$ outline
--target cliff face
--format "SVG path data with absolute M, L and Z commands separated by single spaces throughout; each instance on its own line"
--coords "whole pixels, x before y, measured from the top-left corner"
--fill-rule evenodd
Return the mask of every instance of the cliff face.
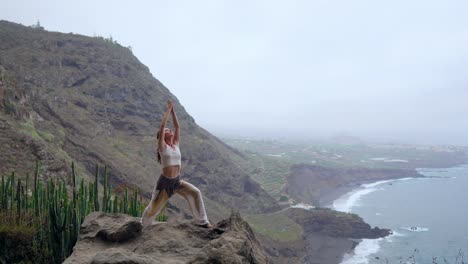
M 208 229 L 197 227 L 185 222 L 159 223 L 143 228 L 137 219 L 123 214 L 108 214 L 96 212 L 87 216 L 81 227 L 79 240 L 75 246 L 72 255 L 64 261 L 65 264 L 84 263 L 102 264 L 123 263 L 141 264 L 164 263 L 240 263 L 252 263 L 261 264 L 269 262 L 247 222 L 243 221 L 238 213 L 234 213 L 228 218 L 218 223 L 214 229 Z
M 289 208 L 279 213 L 285 215 L 301 226 L 302 231 L 302 235 L 299 240 L 285 241 L 274 240 L 262 235 L 258 236 L 266 251 L 273 263 L 305 263 L 336 264 L 341 263 L 345 253 L 351 253 L 357 243 L 354 239 L 371 238 L 378 238 L 388 236 L 391 231 L 387 229 L 381 229 L 376 227 L 372 228 L 358 216 L 354 214 L 345 213 L 323 208 L 318 208 L 310 210 L 306 210 L 298 208 Z
M 285 190 L 291 196 L 300 201 L 317 205 L 322 204 L 321 198 L 344 187 L 358 187 L 362 182 L 371 181 L 376 181 L 408 177 L 421 177 L 421 175 L 412 169 L 382 169 L 352 168 L 347 169 L 339 168 L 329 168 L 318 166 L 303 164 L 299 164 L 291 166 L 286 185 Z
M 161 120 L 167 99 L 173 100 L 180 120 L 183 177 L 201 189 L 207 200 L 208 211 L 216 212 L 218 207 L 232 207 L 251 212 L 265 212 L 277 209 L 277 204 L 259 185 L 250 178 L 238 161 L 244 159 L 243 155 L 228 146 L 199 126 L 167 88 L 151 75 L 147 67 L 140 63 L 130 50 L 108 40 L 71 34 L 65 34 L 35 29 L 0 20 L 0 125 L 2 152 L 0 156 L 0 174 L 7 174 L 15 170 L 20 177 L 32 172 L 34 160 L 39 159 L 42 165 L 41 177 L 67 177 L 71 161 L 75 161 L 79 175 L 89 177 L 93 174 L 96 163 L 109 165 L 111 186 L 134 184 L 148 197 L 161 170 L 156 161 L 155 134 Z
M 373 239 L 388 236 L 391 232 L 389 229 L 371 228 L 369 224 L 365 223 L 362 218 L 355 214 L 345 213 L 325 208 L 310 210 L 305 210 L 297 208 L 286 210 L 288 217 L 294 220 L 302 226 L 305 233 L 309 234 L 313 233 L 336 238 L 346 238 L 363 239 L 361 238 Z

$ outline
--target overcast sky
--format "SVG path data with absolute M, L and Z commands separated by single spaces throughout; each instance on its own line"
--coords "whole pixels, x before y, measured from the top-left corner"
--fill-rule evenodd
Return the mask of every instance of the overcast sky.
M 166 85 L 201 126 L 219 135 L 315 138 L 344 133 L 365 138 L 421 143 L 468 144 L 468 1 L 440 0 L 409 0 L 377 1 L 373 0 L 243 1 L 104 1 L 0 0 L 0 18 L 30 26 L 38 21 L 48 30 L 92 35 L 111 36 L 124 46 L 132 46 L 134 54 L 149 68 L 154 76 Z

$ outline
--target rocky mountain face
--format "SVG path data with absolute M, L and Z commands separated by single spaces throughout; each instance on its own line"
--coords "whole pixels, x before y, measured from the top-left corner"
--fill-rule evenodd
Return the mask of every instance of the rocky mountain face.
M 45 31 L 39 28 L 32 28 L 0 20 L 0 142 L 2 154 L 0 158 L 0 174 L 5 175 L 14 171 L 21 177 L 33 172 L 34 161 L 38 159 L 42 164 L 40 174 L 42 178 L 55 177 L 67 178 L 70 174 L 70 165 L 73 160 L 76 164 L 79 176 L 86 178 L 93 176 L 96 163 L 108 165 L 111 185 L 115 188 L 135 184 L 148 198 L 161 170 L 156 161 L 156 131 L 160 124 L 167 100 L 173 100 L 181 125 L 182 177 L 200 188 L 207 201 L 208 213 L 215 218 L 222 212 L 229 212 L 221 208 L 235 207 L 247 212 L 266 212 L 278 209 L 277 203 L 255 182 L 251 179 L 240 161 L 246 159 L 243 155 L 225 144 L 198 125 L 166 87 L 152 76 L 148 68 L 137 60 L 129 48 L 125 48 L 113 41 L 101 38 Z
M 252 263 L 259 264 L 268 263 L 268 260 L 260 246 L 253 232 L 247 223 L 242 219 L 238 213 L 232 213 L 230 217 L 221 221 L 212 230 L 195 226 L 187 222 L 159 223 L 143 228 L 139 222 L 139 219 L 122 214 L 110 214 L 95 212 L 87 216 L 81 227 L 79 240 L 75 246 L 72 255 L 65 260 L 64 264 L 84 263 L 96 264 L 129 263 L 133 264 L 182 263 L 240 263 Z

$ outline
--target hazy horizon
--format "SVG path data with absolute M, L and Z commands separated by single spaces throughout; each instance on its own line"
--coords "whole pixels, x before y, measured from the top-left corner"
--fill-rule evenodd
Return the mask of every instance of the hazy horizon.
M 394 141 L 423 144 L 457 144 L 468 145 L 468 126 L 462 117 L 468 116 L 468 78 L 465 72 L 468 62 L 468 1 L 395 1 L 384 3 L 367 0 L 355 1 L 247 1 L 225 2 L 221 1 L 171 2 L 85 1 L 69 3 L 58 1 L 0 1 L 2 8 L 0 19 L 28 25 L 36 24 L 38 20 L 46 30 L 112 37 L 124 46 L 132 46 L 133 52 L 180 101 L 197 123 L 214 134 L 261 138 L 326 138 L 339 134 L 355 136 L 368 140 Z

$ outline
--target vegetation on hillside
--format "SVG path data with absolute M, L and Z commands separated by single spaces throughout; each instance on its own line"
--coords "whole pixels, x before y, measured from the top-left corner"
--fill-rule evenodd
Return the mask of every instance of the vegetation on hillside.
M 64 259 L 70 255 L 77 240 L 80 226 L 87 214 L 94 211 L 98 211 L 128 214 L 134 216 L 140 216 L 145 204 L 136 187 L 132 191 L 126 186 L 122 188 L 115 188 L 112 192 L 108 182 L 107 166 L 103 171 L 103 194 L 99 193 L 100 170 L 97 164 L 94 182 L 85 183 L 83 179 L 78 183 L 76 182 L 75 167 L 72 162 L 71 188 L 69 189 L 64 181 L 50 179 L 44 182 L 39 179 L 39 163 L 36 162 L 34 177 L 31 182 L 28 174 L 24 183 L 20 178 L 16 180 L 14 171 L 9 177 L 2 176 L 0 191 L 0 263 L 62 263 Z M 168 217 L 161 213 L 156 220 L 165 221 Z
M 259 140 L 224 138 L 225 142 L 243 152 L 248 158 L 247 165 L 250 169 L 251 176 L 273 197 L 280 202 L 294 202 L 285 191 L 285 186 L 292 167 L 297 164 L 304 164 L 343 171 L 343 169 L 358 168 L 373 170 L 392 169 L 406 169 L 410 170 L 423 167 L 448 167 L 457 165 L 467 161 L 467 148 L 455 146 L 430 146 L 395 144 L 365 144 L 361 142 L 350 144 L 327 142 L 308 142 L 298 143 L 275 140 Z
M 386 168 L 411 169 L 423 167 L 450 167 L 467 161 L 466 153 L 468 149 L 466 147 L 445 145 L 436 145 L 432 146 L 403 144 L 371 144 L 359 143 L 347 144 L 331 142 L 301 142 L 299 143 L 276 140 L 255 140 L 223 138 L 229 145 L 251 154 L 258 154 L 263 156 L 280 158 L 292 164 L 302 163 L 334 168 L 362 167 L 367 168 Z
M 300 225 L 299 225 L 294 221 L 287 217 L 284 213 L 280 212 L 277 212 L 268 214 L 246 215 L 243 216 L 252 228 L 257 232 L 263 235 L 279 241 L 292 241 L 299 240 L 303 234 L 303 231 Z

